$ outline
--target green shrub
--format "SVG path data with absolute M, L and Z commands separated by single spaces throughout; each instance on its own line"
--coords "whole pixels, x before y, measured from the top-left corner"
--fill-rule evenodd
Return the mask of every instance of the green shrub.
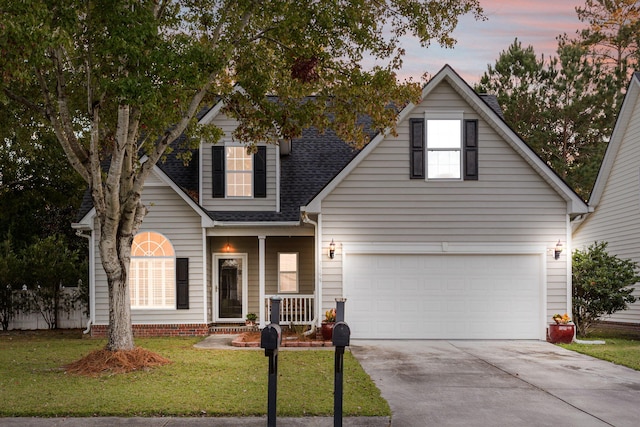
M 20 312 L 21 308 L 16 289 L 19 289 L 19 271 L 21 270 L 20 261 L 13 250 L 11 240 L 7 240 L 0 242 L 0 328 L 7 331 L 13 318 Z
M 71 250 L 60 235 L 54 235 L 45 238 L 29 246 L 22 251 L 22 258 L 25 268 L 23 280 L 27 288 L 22 293 L 25 302 L 23 310 L 40 314 L 51 329 L 57 328 L 60 312 L 69 313 L 79 305 L 84 303 L 81 299 L 81 286 L 85 265 L 80 259 L 78 250 Z M 71 292 L 65 289 L 72 288 Z
M 584 251 L 576 250 L 573 254 L 573 269 L 572 273 L 573 285 L 572 297 L 573 305 L 573 318 L 579 335 L 584 336 L 588 335 L 591 327 L 601 316 L 610 315 L 614 312 L 627 309 L 627 304 L 635 302 L 636 298 L 631 294 L 635 288 L 628 287 L 640 281 L 640 276 L 636 275 L 637 263 L 627 260 L 623 260 L 607 253 L 607 242 L 596 242 Z

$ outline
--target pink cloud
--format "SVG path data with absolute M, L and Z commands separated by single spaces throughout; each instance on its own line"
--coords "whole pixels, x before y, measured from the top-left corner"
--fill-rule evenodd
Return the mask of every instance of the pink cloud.
M 481 0 L 481 4 L 488 19 L 484 21 L 475 21 L 472 17 L 466 16 L 460 19 L 458 27 L 452 35 L 459 41 L 453 49 L 444 49 L 434 44 L 427 48 L 422 48 L 414 38 L 406 38 L 403 43 L 407 53 L 402 71 L 398 74 L 400 78 L 412 77 L 414 81 L 419 80 L 424 72 L 434 74 L 446 64 L 450 65 L 471 84 L 477 82 L 486 69 L 488 64 L 494 64 L 500 53 L 512 43 L 516 37 L 525 47 L 531 45 L 539 57 L 542 53 L 547 58 L 555 55 L 557 44 L 556 36 L 566 33 L 571 37 L 585 25 L 578 20 L 575 7 L 584 5 L 580 0 L 521 0 L 517 1 Z

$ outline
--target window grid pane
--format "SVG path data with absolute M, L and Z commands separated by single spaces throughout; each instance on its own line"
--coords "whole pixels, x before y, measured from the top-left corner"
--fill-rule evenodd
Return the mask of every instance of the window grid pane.
M 297 292 L 297 273 L 293 272 L 281 272 L 280 275 L 280 292 Z
M 462 151 L 462 139 L 461 120 L 430 119 L 426 121 L 427 169 L 427 179 L 461 179 Z
M 461 120 L 427 120 L 427 147 L 431 149 L 444 148 L 448 149 L 461 147 Z
M 132 255 L 129 272 L 130 299 L 132 308 L 175 308 L 175 260 L 173 247 L 168 239 L 159 233 L 149 232 L 142 232 L 135 236 L 132 246 Z
M 246 153 L 245 147 L 226 147 L 226 193 L 227 197 L 251 197 L 253 184 L 253 156 Z
M 298 253 L 279 253 L 278 263 L 279 275 L 279 292 L 298 292 Z
M 428 178 L 455 179 L 459 179 L 461 176 L 460 159 L 460 150 L 446 151 L 438 151 L 428 150 Z

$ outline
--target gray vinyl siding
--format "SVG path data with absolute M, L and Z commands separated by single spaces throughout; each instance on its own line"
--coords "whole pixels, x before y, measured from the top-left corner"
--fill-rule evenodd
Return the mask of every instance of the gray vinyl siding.
M 445 242 L 471 244 L 507 244 L 525 247 L 552 247 L 559 238 L 564 242 L 567 235 L 567 204 L 451 87 L 443 82 L 398 126 L 398 137 L 386 137 L 322 202 L 323 247 L 327 249 L 330 241 L 355 243 L 424 244 Z M 424 118 L 425 109 L 436 110 L 464 111 L 464 119 L 479 119 L 479 181 L 444 181 L 409 179 L 409 118 Z M 557 261 L 546 255 L 547 309 L 550 318 L 554 312 L 565 312 L 567 304 L 567 262 L 564 256 Z M 323 309 L 335 306 L 335 297 L 341 297 L 342 263 L 339 250 L 335 260 L 323 262 Z
M 204 142 L 200 154 L 202 158 L 202 172 L 201 170 L 202 188 L 201 203 L 203 207 L 209 210 L 222 211 L 275 211 L 277 206 L 276 199 L 276 147 L 273 145 L 267 145 L 267 198 L 261 198 L 242 199 L 224 198 L 212 198 L 212 150 L 213 144 Z M 231 136 L 237 125 L 237 121 L 229 118 L 220 113 L 212 122 L 223 130 L 224 134 L 223 139 L 216 144 L 223 145 L 225 141 L 231 141 Z
M 161 184 L 160 180 L 152 176 L 148 180 L 143 192 L 143 200 L 149 211 L 143 222 L 140 231 L 154 231 L 162 234 L 170 240 L 173 246 L 176 258 L 189 258 L 189 309 L 175 309 L 153 310 L 132 309 L 132 324 L 165 324 L 204 323 L 205 319 L 203 287 L 203 268 L 202 231 L 200 218 L 186 202 L 169 187 Z M 108 293 L 106 275 L 102 267 L 99 250 L 96 246 L 96 273 L 95 324 L 108 324 Z
M 637 98 L 633 108 L 632 117 L 627 128 L 622 135 L 622 141 L 598 205 L 594 213 L 590 214 L 574 235 L 574 243 L 577 248 L 584 249 L 596 241 L 608 241 L 608 252 L 623 259 L 630 259 L 640 264 L 640 98 Z M 640 301 L 630 305 L 628 310 L 616 312 L 608 320 L 631 323 L 640 323 Z M 640 284 L 635 284 L 634 296 L 640 299 Z

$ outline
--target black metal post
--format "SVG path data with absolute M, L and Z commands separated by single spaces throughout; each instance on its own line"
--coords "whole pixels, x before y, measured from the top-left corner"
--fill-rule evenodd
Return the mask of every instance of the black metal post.
M 268 392 L 268 404 L 267 427 L 276 427 L 276 413 L 277 407 L 276 403 L 277 395 L 277 386 L 278 364 L 278 350 L 265 350 L 269 358 Z
M 345 311 L 345 306 L 346 298 L 336 298 L 336 322 L 342 322 L 344 321 Z
M 334 427 L 342 427 L 343 413 L 343 364 L 345 347 L 341 346 L 337 346 L 335 352 L 335 367 L 334 390 Z
M 270 298 L 271 304 L 271 324 L 275 324 L 279 325 L 280 309 L 281 298 L 277 296 L 275 296 Z
M 349 345 L 350 331 L 344 320 L 345 316 L 345 298 L 336 298 L 336 324 L 334 328 L 332 341 L 335 346 L 334 385 L 334 427 L 342 427 L 343 419 L 343 378 L 344 358 L 345 346 Z
M 277 399 L 278 354 L 281 336 L 281 330 L 279 325 L 280 309 L 280 305 L 281 299 L 277 296 L 271 298 L 271 323 L 261 331 L 261 347 L 265 349 L 265 355 L 269 357 L 268 380 L 268 398 L 267 427 L 276 427 Z

